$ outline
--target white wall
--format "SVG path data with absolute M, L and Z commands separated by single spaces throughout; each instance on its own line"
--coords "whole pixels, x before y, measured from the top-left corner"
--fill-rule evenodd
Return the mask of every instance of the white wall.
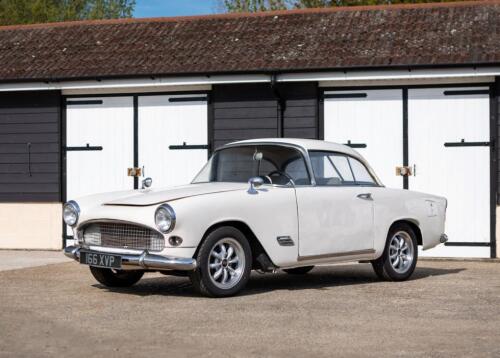
M 0 249 L 47 249 L 58 250 L 62 248 L 62 203 L 0 203 Z

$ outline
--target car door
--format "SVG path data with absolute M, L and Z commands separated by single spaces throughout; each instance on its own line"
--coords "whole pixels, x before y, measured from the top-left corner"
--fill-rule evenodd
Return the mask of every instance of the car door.
M 316 186 L 296 186 L 299 224 L 299 258 L 301 259 L 368 254 L 373 251 L 373 224 L 374 220 L 372 190 L 376 184 L 375 180 L 364 165 L 359 160 L 342 154 L 318 151 L 310 153 L 312 167 L 316 181 Z

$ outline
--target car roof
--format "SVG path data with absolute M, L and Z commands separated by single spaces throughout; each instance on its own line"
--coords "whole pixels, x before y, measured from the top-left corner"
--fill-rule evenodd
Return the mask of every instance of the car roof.
M 230 146 L 242 144 L 288 144 L 300 147 L 307 150 L 332 151 L 347 154 L 354 156 L 358 158 L 362 158 L 358 152 L 346 145 L 331 142 L 320 140 L 309 139 L 289 138 L 261 138 L 257 139 L 252 139 L 233 142 L 226 145 Z

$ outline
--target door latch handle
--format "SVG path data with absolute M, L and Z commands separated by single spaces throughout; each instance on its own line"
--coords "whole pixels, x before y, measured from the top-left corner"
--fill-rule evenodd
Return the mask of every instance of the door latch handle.
M 142 174 L 142 168 L 138 167 L 127 168 L 127 175 L 133 177 L 140 177 Z
M 408 166 L 397 166 L 396 169 L 396 175 L 399 176 L 405 176 L 407 177 L 412 175 L 413 173 L 412 167 Z
M 358 194 L 357 197 L 358 198 L 365 200 L 373 200 L 372 195 L 371 193 L 361 193 L 363 194 Z

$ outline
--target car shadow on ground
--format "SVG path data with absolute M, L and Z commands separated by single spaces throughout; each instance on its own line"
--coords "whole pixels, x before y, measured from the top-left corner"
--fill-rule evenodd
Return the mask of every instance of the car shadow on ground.
M 251 277 L 246 287 L 238 296 L 256 295 L 276 290 L 303 290 L 308 289 L 327 290 L 335 287 L 370 284 L 382 281 L 377 278 L 369 264 L 360 264 L 358 265 L 329 266 L 317 267 L 305 275 L 290 275 L 280 271 L 274 274 L 269 273 L 263 274 L 253 272 Z M 145 277 L 131 288 L 109 288 L 99 284 L 93 284 L 94 287 L 110 292 L 142 296 L 151 296 L 158 295 L 203 298 L 194 289 L 187 277 L 162 276 L 158 277 Z M 465 268 L 456 268 L 450 269 L 427 267 L 417 267 L 410 280 L 418 280 L 427 278 L 432 276 L 453 275 L 465 270 Z

